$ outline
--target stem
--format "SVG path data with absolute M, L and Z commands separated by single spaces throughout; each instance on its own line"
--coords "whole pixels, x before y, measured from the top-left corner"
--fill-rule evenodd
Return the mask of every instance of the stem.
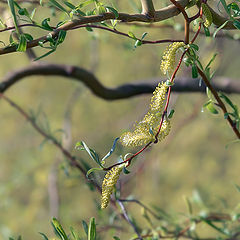
M 185 21 L 188 21 L 189 23 L 189 18 L 183 6 L 176 1 L 174 0 L 170 0 L 179 10 L 183 15 L 185 19 Z
M 128 215 L 127 211 L 125 207 L 121 201 L 117 200 L 118 203 L 122 211 L 124 216 L 127 221 L 132 227 L 135 233 L 137 234 L 138 238 L 138 239 L 142 240 L 141 234 L 139 232 L 137 228 L 131 220 Z
M 190 25 L 189 21 L 185 20 L 185 42 L 184 40 L 185 44 L 188 44 L 189 43 L 189 39 Z

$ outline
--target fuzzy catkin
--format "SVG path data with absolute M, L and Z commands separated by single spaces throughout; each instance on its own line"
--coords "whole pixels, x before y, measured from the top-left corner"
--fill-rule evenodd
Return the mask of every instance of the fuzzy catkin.
M 202 3 L 202 6 L 203 14 L 205 17 L 204 26 L 206 27 L 210 27 L 211 23 L 212 25 L 213 20 L 211 12 L 207 5 L 208 4 Z
M 117 166 L 116 166 L 110 169 L 106 174 L 103 181 L 102 186 L 101 206 L 102 209 L 106 208 L 108 206 L 110 199 L 110 197 L 113 191 L 114 187 L 115 183 L 116 184 L 122 170 L 125 165 L 126 164 L 122 164 Z
M 168 72 L 172 72 L 174 69 L 175 63 L 175 59 L 176 53 L 178 49 L 185 46 L 185 43 L 181 42 L 175 42 L 171 44 L 166 48 L 166 49 L 163 54 L 163 55 L 161 63 L 160 68 L 164 75 L 168 74 L 166 73 Z
M 168 87 L 166 83 L 159 83 L 154 92 L 153 93 L 153 97 L 151 98 L 151 102 L 149 110 L 142 120 L 137 123 L 133 132 L 124 132 L 120 138 L 120 140 L 124 146 L 133 147 L 140 146 L 149 142 L 155 140 L 155 136 L 158 130 L 158 126 L 160 122 L 162 116 L 161 113 L 163 110 L 163 106 L 166 94 Z M 166 137 L 170 130 L 170 123 L 168 120 L 164 120 L 163 123 L 162 127 L 158 136 L 158 140 L 160 141 L 164 139 Z

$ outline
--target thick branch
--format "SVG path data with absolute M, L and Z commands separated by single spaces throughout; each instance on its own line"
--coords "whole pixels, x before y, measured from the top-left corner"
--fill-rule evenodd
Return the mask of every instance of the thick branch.
M 57 64 L 51 64 L 42 63 L 38 64 L 33 64 L 25 68 L 20 69 L 10 73 L 4 77 L 2 82 L 0 84 L 0 93 L 4 93 L 8 89 L 20 80 L 30 76 L 58 76 L 65 77 L 69 79 L 81 82 L 88 88 L 92 91 L 93 94 L 103 99 L 108 100 L 114 100 L 123 99 L 139 95 L 153 92 L 157 84 L 162 79 L 153 79 L 142 81 L 142 83 L 127 84 L 114 88 L 110 88 L 103 86 L 95 76 L 91 73 L 81 68 L 74 66 L 63 65 Z M 181 92 L 181 93 L 190 92 L 205 92 L 205 87 L 203 83 L 201 87 L 199 87 L 199 81 L 195 79 L 188 79 L 184 78 L 177 81 L 172 88 L 172 91 Z M 227 93 L 240 93 L 240 85 L 234 82 L 229 79 L 222 78 L 218 84 L 214 84 L 213 86 L 217 91 L 221 91 Z
M 155 13 L 154 5 L 153 4 L 152 0 L 141 0 L 142 8 L 142 14 L 146 15 L 154 21 Z
M 50 33 L 53 38 L 55 38 L 58 34 L 60 30 L 65 30 L 67 31 L 77 27 L 83 24 L 93 23 L 105 21 L 106 20 L 115 19 L 115 14 L 111 12 L 107 12 L 101 15 L 97 15 L 85 16 L 78 19 L 73 20 L 64 24 Z M 159 22 L 177 15 L 180 13 L 179 9 L 175 6 L 174 5 L 170 5 L 170 6 L 163 8 L 158 11 L 155 12 L 154 22 Z M 142 22 L 152 22 L 152 20 L 147 16 L 143 14 L 133 14 L 119 13 L 118 21 L 119 20 L 126 22 L 135 22 L 133 21 Z M 38 46 L 39 41 L 48 41 L 47 39 L 47 35 L 45 36 L 44 36 L 34 40 L 27 43 L 27 48 L 32 48 Z M 16 46 L 10 46 L 12 47 L 0 48 L 0 55 L 6 54 L 9 53 L 16 52 Z M 179 0 L 178 3 L 180 3 L 184 8 L 187 4 L 189 0 Z

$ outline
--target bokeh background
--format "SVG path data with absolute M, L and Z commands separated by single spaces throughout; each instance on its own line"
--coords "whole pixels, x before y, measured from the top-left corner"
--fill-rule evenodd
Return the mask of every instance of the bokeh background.
M 227 144 L 235 138 L 234 134 L 222 115 L 213 115 L 201 108 L 207 100 L 206 95 L 197 93 L 181 94 L 173 93 L 170 107 L 175 109 L 171 133 L 164 142 L 159 143 L 134 160 L 130 168 L 131 174 L 122 176 L 122 199 L 131 196 L 151 207 L 156 206 L 170 212 L 180 214 L 188 211 L 183 196 L 190 197 L 199 194 L 207 206 L 211 206 L 217 211 L 230 212 L 239 202 L 240 196 L 233 184 L 240 184 L 239 172 L 240 144 L 233 144 L 226 148 Z M 46 233 L 49 237 L 54 236 L 50 222 L 53 210 L 49 200 L 51 196 L 51 190 L 55 189 L 59 198 L 57 211 L 59 220 L 67 230 L 71 226 L 82 231 L 81 220 L 88 221 L 90 217 L 95 216 L 99 231 L 106 225 L 111 225 L 114 217 L 114 210 L 110 208 L 99 212 L 100 194 L 90 190 L 79 172 L 71 168 L 56 147 L 49 142 L 43 143 L 43 139 L 20 114 L 5 102 L 0 100 L 0 238 L 5 239 L 22 235 L 23 239 L 41 239 L 39 232 Z M 58 131 L 54 133 L 59 139 L 63 137 L 67 138 L 70 151 L 93 166 L 96 166 L 86 153 L 74 149 L 76 142 L 83 140 L 101 156 L 106 154 L 116 137 L 120 136 L 123 131 L 131 128 L 147 111 L 151 95 L 145 95 L 123 100 L 105 101 L 95 96 L 84 86 L 80 83 L 59 77 L 29 77 L 11 87 L 5 94 L 26 110 L 38 113 L 38 121 L 43 127 L 49 125 L 52 131 L 62 129 L 66 132 Z M 117 35 L 95 29 L 91 32 L 80 29 L 68 33 L 65 41 L 55 53 L 43 59 L 44 62 L 66 64 L 79 66 L 93 72 L 104 86 L 113 87 L 127 83 L 150 81 L 157 78 L 165 80 L 159 69 L 161 56 L 166 45 L 144 45 L 134 50 L 134 41 Z M 197 42 L 201 48 L 200 55 L 203 63 L 207 63 L 215 52 L 219 53 L 213 67 L 217 76 L 227 77 L 239 81 L 239 41 L 222 38 L 215 39 L 200 37 Z M 118 28 L 125 32 L 132 31 L 137 36 L 141 36 L 143 32 L 148 32 L 147 39 L 183 38 L 183 32 L 167 28 L 146 28 L 129 25 L 119 24 Z M 13 53 L 1 56 L 0 75 L 2 79 L 6 74 L 29 64 L 29 60 L 25 53 Z M 128 239 L 133 230 L 120 231 L 111 229 L 100 233 L 103 239 L 111 239 L 116 231 L 121 239 Z M 138 6 L 138 1 L 115 1 L 120 11 L 135 12 L 134 5 Z M 130 203 L 126 209 L 137 219 L 138 225 L 146 225 L 138 206 Z M 117 149 L 110 159 L 108 164 L 116 162 L 120 154 L 136 151 L 132 149 L 127 149 L 118 144 Z M 177 78 L 191 76 L 191 70 L 183 66 Z M 36 12 L 36 18 L 41 19 L 50 14 L 49 9 L 44 9 Z M 36 38 L 45 32 L 28 28 L 24 32 L 31 32 Z M 240 96 L 235 94 L 229 97 L 240 106 Z M 7 41 L 10 33 L 1 33 L 0 40 Z M 182 17 L 175 17 L 173 22 L 183 24 Z M 126 223 L 118 221 L 116 225 L 127 229 Z M 44 53 L 43 49 L 33 49 L 38 56 Z M 64 19 L 63 15 L 56 12 L 58 19 Z M 51 24 L 55 23 L 55 18 L 51 18 Z M 70 109 L 70 114 L 65 115 Z M 26 7 L 32 7 L 26 3 Z M 164 23 L 172 23 L 172 20 Z

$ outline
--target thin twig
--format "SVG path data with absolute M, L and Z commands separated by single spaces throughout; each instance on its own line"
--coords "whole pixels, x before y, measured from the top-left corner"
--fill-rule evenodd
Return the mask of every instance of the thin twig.
M 142 240 L 141 234 L 139 232 L 137 228 L 134 223 L 133 223 L 129 217 L 126 209 L 124 205 L 121 201 L 117 200 L 117 202 L 119 205 L 122 211 L 125 218 L 132 227 L 134 231 L 137 235 L 139 240 Z

